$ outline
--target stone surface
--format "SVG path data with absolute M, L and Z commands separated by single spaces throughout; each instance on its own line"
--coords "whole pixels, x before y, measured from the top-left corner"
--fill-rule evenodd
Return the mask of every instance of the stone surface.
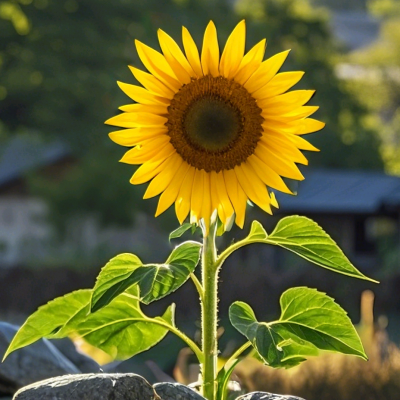
M 103 374 L 90 374 L 68 375 L 52 378 L 32 384 L 21 389 L 15 394 L 13 400 L 113 400 L 160 400 L 151 385 L 143 378 L 135 374 Z
M 193 390 L 186 386 L 178 383 L 162 382 L 164 383 L 157 383 L 153 385 L 153 387 L 158 395 L 160 396 L 162 400 L 205 400 L 205 398 Z
M 41 340 L 33 344 L 10 354 L 4 362 L 0 364 L 0 392 L 13 394 L 19 388 L 34 382 L 51 377 L 68 374 L 80 373 L 81 371 L 69 360 L 65 357 L 47 340 Z M 8 346 L 18 329 L 18 327 L 4 322 L 0 322 L 0 359 L 2 358 Z
M 266 392 L 252 392 L 239 397 L 235 400 L 305 400 L 303 399 L 295 396 L 274 394 Z

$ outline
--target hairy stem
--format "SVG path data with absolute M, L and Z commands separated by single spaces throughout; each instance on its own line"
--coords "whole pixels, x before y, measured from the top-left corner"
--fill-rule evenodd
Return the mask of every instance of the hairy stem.
M 218 269 L 216 263 L 217 254 L 216 250 L 215 239 L 217 224 L 216 220 L 211 222 L 208 232 L 203 228 L 203 238 L 202 261 L 201 265 L 202 269 L 202 283 L 204 294 L 202 305 L 202 351 L 204 359 L 202 365 L 202 380 L 203 378 L 202 388 L 203 396 L 208 400 L 216 400 L 217 384 L 216 380 L 217 374 L 217 358 L 218 354 L 217 335 L 217 299 Z

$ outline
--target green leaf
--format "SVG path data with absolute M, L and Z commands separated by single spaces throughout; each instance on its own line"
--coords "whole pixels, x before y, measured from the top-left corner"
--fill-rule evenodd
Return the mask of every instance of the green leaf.
M 125 359 L 148 349 L 158 343 L 166 334 L 170 327 L 174 327 L 174 312 L 175 306 L 171 305 L 161 317 L 149 318 L 140 310 L 139 295 L 139 290 L 138 286 L 133 286 L 113 300 L 110 304 L 94 314 L 88 314 L 90 304 L 91 290 L 81 290 L 56 299 L 41 307 L 33 314 L 27 320 L 14 337 L 6 353 L 5 357 L 13 351 L 26 346 L 42 338 L 60 338 L 68 336 L 73 333 L 83 337 L 91 344 L 103 350 L 115 358 Z
M 354 355 L 367 359 L 359 337 L 346 312 L 327 295 L 316 290 L 303 287 L 288 289 L 281 297 L 280 301 L 281 309 L 281 316 L 279 320 L 270 323 L 258 322 L 250 306 L 242 302 L 235 302 L 230 306 L 229 314 L 232 325 L 249 340 L 265 363 L 271 366 L 289 368 L 302 362 L 309 356 L 318 355 L 318 349 Z
M 141 300 L 143 303 L 148 304 L 165 296 L 176 290 L 185 283 L 199 262 L 200 256 L 201 244 L 193 241 L 189 241 L 183 243 L 175 248 L 167 260 L 164 264 L 151 264 L 140 267 L 133 273 L 131 279 L 139 284 L 142 297 Z
M 307 260 L 315 264 L 320 266 L 342 274 L 374 282 L 376 281 L 367 277 L 355 268 L 342 251 L 326 232 L 315 222 L 305 217 L 299 216 L 289 216 L 280 220 L 272 233 L 268 235 L 262 226 L 257 220 L 253 222 L 249 236 L 244 240 L 247 242 L 259 242 L 277 245 L 293 252 Z
M 43 337 L 52 338 L 56 337 L 60 329 L 76 316 L 88 315 L 89 305 L 92 290 L 87 289 L 85 290 L 79 290 L 53 300 L 43 306 L 39 307 L 37 311 L 27 318 L 26 322 L 21 326 L 11 342 L 4 356 L 4 359 L 12 352 L 35 342 Z
M 91 301 L 91 309 L 93 313 L 110 302 L 114 298 L 125 291 L 130 285 L 127 286 L 125 282 L 127 278 L 129 278 L 136 269 L 143 265 L 140 259 L 135 254 L 124 253 L 112 258 L 102 269 L 97 278 Z
M 174 313 L 175 307 L 173 303 L 166 311 L 162 317 L 149 318 L 141 311 L 138 297 L 131 294 L 123 293 L 112 301 L 109 305 L 103 308 L 97 312 L 88 316 L 86 320 L 82 321 L 79 326 L 77 333 L 83 337 L 89 343 L 103 350 L 114 358 L 123 360 L 131 357 L 152 347 L 164 338 L 169 329 L 168 326 L 174 326 Z M 133 287 L 130 291 L 137 290 L 137 287 Z
M 184 233 L 190 229 L 192 229 L 192 233 L 194 233 L 193 228 L 196 229 L 196 224 L 185 223 L 183 224 L 172 232 L 171 232 L 169 236 L 169 240 L 181 237 Z
M 174 249 L 168 259 L 164 264 L 150 264 L 142 265 L 140 261 L 136 256 L 129 254 L 124 254 L 116 257 L 109 262 L 103 269 L 98 278 L 93 292 L 92 307 L 92 313 L 107 305 L 113 299 L 122 293 L 128 288 L 136 284 L 140 286 L 141 301 L 147 304 L 163 297 L 178 289 L 189 277 L 197 265 L 200 257 L 201 244 L 193 241 L 189 241 L 181 244 Z

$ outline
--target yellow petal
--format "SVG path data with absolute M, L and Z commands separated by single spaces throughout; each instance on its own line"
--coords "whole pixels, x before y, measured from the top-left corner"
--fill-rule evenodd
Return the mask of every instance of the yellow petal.
M 276 193 L 272 192 L 270 193 L 271 201 L 271 205 L 275 207 L 275 208 L 279 208 L 279 205 L 276 199 L 275 194 Z
M 266 185 L 270 187 L 278 190 L 285 193 L 292 194 L 292 193 L 280 176 L 271 168 L 259 158 L 254 154 L 247 158 L 247 162 L 251 165 L 258 176 Z
M 221 75 L 229 79 L 231 79 L 236 73 L 243 58 L 245 47 L 246 28 L 244 19 L 238 23 L 228 38 L 224 49 L 221 58 L 219 70 Z
M 276 152 L 269 148 L 261 141 L 259 141 L 254 154 L 281 176 L 292 179 L 300 180 L 304 180 L 304 177 L 299 170 L 295 163 L 289 160 L 281 154 Z
M 211 197 L 210 188 L 210 174 L 203 170 L 201 170 L 201 172 L 203 176 L 203 188 L 202 193 L 203 199 L 202 203 L 201 216 L 203 219 L 205 227 L 206 234 L 208 234 L 210 224 L 211 220 L 211 215 L 214 210 L 215 209 L 212 209 Z
M 294 71 L 292 72 L 286 72 L 280 73 L 274 76 L 269 82 L 269 83 L 253 93 L 254 97 L 259 100 L 276 96 L 284 93 L 301 80 L 305 72 L 299 71 Z
M 233 207 L 230 200 L 226 189 L 224 177 L 222 172 L 216 173 L 214 170 L 211 174 L 212 181 L 215 181 L 215 185 L 212 187 L 212 191 L 216 190 L 218 196 L 219 201 L 223 208 L 225 216 L 225 220 L 224 222 L 225 224 L 229 218 L 233 215 L 234 211 Z M 216 189 L 215 188 L 216 185 Z
M 161 48 L 166 59 L 169 64 L 180 82 L 184 84 L 190 83 L 191 77 L 195 77 L 195 74 L 189 63 L 179 47 L 175 41 L 166 33 L 160 29 L 158 31 L 158 36 Z
M 156 156 L 161 159 L 161 154 L 164 156 L 170 155 L 176 151 L 173 146 L 169 142 L 170 138 L 166 135 L 163 135 L 150 140 L 145 144 L 139 145 L 130 150 L 124 154 L 120 161 L 121 162 L 129 164 L 141 164 L 151 159 Z
M 262 62 L 264 56 L 266 45 L 266 40 L 264 39 L 257 44 L 244 56 L 236 73 L 233 79 L 239 83 L 243 85 L 250 77 L 260 66 Z
M 241 228 L 243 228 L 245 216 L 247 197 L 243 190 L 239 184 L 234 170 L 233 169 L 229 170 L 224 170 L 223 173 L 224 178 L 228 195 L 235 211 L 236 215 L 235 223 Z
M 186 56 L 193 70 L 198 77 L 202 77 L 203 75 L 199 54 L 197 47 L 195 43 L 188 30 L 184 27 L 182 27 L 182 38 L 183 44 L 185 51 Z
M 158 204 L 155 216 L 157 217 L 171 206 L 175 201 L 178 195 L 183 181 L 190 166 L 184 161 L 181 166 L 178 170 L 174 179 L 170 183 L 169 185 L 161 195 Z
M 190 214 L 190 223 L 197 223 L 201 217 L 202 202 L 203 202 L 204 175 L 202 174 L 201 170 L 196 169 L 195 174 L 193 180 L 193 184 L 191 197 Z
M 162 171 L 151 181 L 145 193 L 143 198 L 146 199 L 151 198 L 159 194 L 165 190 L 174 178 L 183 161 L 179 155 L 175 154 L 174 155 L 165 160 Z
M 146 162 L 141 165 L 136 171 L 130 179 L 130 183 L 135 185 L 144 183 L 150 180 L 160 173 L 163 169 L 163 164 L 166 159 L 160 158 L 162 159 L 156 158 L 158 159 L 153 159 Z
M 301 135 L 311 133 L 318 131 L 324 128 L 325 124 L 326 123 L 311 118 L 307 118 L 300 121 L 299 120 L 299 125 L 297 130 L 294 134 Z
M 201 57 L 201 62 L 204 75 L 210 74 L 214 77 L 219 76 L 219 46 L 218 44 L 216 27 L 212 21 L 210 21 L 205 31 L 203 42 L 202 52 Z
M 301 120 L 316 112 L 319 108 L 319 106 L 302 106 L 284 114 L 278 114 L 276 115 L 263 113 L 261 114 L 264 119 L 262 123 L 262 127 L 269 127 L 269 126 L 277 128 L 278 127 L 287 128 L 291 128 L 294 126 Z
M 247 81 L 244 86 L 251 94 L 266 85 L 275 75 L 281 67 L 284 62 L 285 61 L 290 50 L 288 50 L 277 54 L 264 61 L 260 66 Z
M 163 55 L 151 48 L 145 45 L 137 40 L 135 40 L 136 47 L 140 58 L 147 70 L 162 82 L 168 87 L 174 91 L 174 93 L 178 91 L 182 85 L 180 84 L 171 68 Z
M 294 109 L 288 113 L 282 115 L 285 119 L 286 120 L 294 120 L 306 118 L 316 112 L 319 108 L 319 106 L 302 106 L 295 109 Z
M 218 211 L 218 215 L 223 224 L 225 225 L 226 220 L 226 216 L 223 208 L 222 203 L 218 196 L 217 187 L 216 176 L 216 172 L 211 170 L 210 175 L 210 189 L 211 201 L 212 209 L 217 209 Z
M 294 162 L 299 163 L 304 165 L 308 165 L 308 160 L 294 144 L 289 140 L 283 137 L 278 137 L 277 135 L 269 134 L 265 134 L 260 140 L 260 142 L 265 143 L 266 146 L 270 148 L 277 153 L 281 153 Z
M 121 90 L 129 97 L 136 102 L 144 104 L 150 104 L 148 105 L 159 104 L 169 104 L 170 101 L 168 99 L 155 95 L 151 93 L 145 89 L 139 86 L 123 83 L 118 81 L 117 83 Z
M 132 66 L 129 66 L 130 69 L 135 78 L 148 90 L 156 95 L 170 99 L 174 96 L 174 92 L 154 76 Z
M 271 135 L 277 137 L 277 138 L 281 138 L 287 141 L 288 140 L 294 144 L 298 149 L 302 150 L 315 151 L 319 151 L 319 149 L 314 146 L 306 140 L 296 135 L 292 134 L 287 134 L 275 132 L 271 132 Z
M 135 103 L 137 104 L 130 104 L 119 107 L 119 110 L 126 112 L 143 112 L 155 114 L 160 115 L 164 115 L 168 114 L 168 105 L 164 104 L 163 105 L 159 104 L 155 105 L 139 104 Z
M 259 107 L 263 109 L 263 113 L 267 115 L 274 114 L 283 114 L 287 113 L 293 109 L 299 108 L 308 102 L 314 94 L 316 90 L 296 90 L 298 91 L 293 91 L 274 97 L 259 101 L 257 103 Z
M 259 206 L 259 207 L 271 215 L 272 213 L 270 205 L 270 199 L 267 190 L 265 186 L 248 163 L 244 162 L 240 166 L 236 166 L 234 169 L 236 175 L 239 183 L 249 199 Z
M 144 140 L 157 136 L 164 135 L 168 132 L 166 127 L 164 128 L 139 128 L 127 129 L 116 131 L 109 133 L 109 138 L 116 143 L 123 146 L 127 146 L 131 147 L 136 145 Z
M 107 120 L 105 124 L 122 127 L 129 128 L 139 127 L 143 126 L 154 127 L 158 127 L 163 128 L 168 120 L 167 118 L 154 114 L 142 112 L 135 112 L 131 113 L 123 113 L 113 117 Z
M 180 188 L 179 193 L 175 202 L 175 208 L 176 214 L 180 224 L 185 220 L 190 210 L 193 184 L 195 172 L 195 168 L 190 167 L 187 172 Z

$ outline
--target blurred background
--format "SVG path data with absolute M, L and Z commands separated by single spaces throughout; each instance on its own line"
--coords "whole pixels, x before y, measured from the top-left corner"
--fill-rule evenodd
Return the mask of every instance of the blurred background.
M 336 240 L 358 269 L 382 283 L 376 285 L 337 275 L 309 264 L 285 252 L 260 246 L 241 250 L 227 262 L 221 275 L 221 324 L 226 330 L 221 339 L 221 349 L 228 353 L 233 344 L 240 345 L 242 339 L 229 328 L 226 311 L 233 300 L 250 302 L 259 319 L 270 320 L 279 317 L 279 295 L 289 286 L 306 285 L 326 292 L 347 310 L 353 322 L 360 323 L 366 341 L 384 337 L 384 345 L 400 343 L 400 0 L 113 0 L 1 0 L 0 5 L 0 319 L 19 324 L 40 305 L 58 296 L 79 288 L 92 287 L 100 268 L 118 252 L 134 252 L 145 262 L 163 262 L 175 244 L 168 243 L 167 234 L 179 225 L 172 209 L 154 219 L 157 199 L 141 200 L 147 185 L 131 186 L 128 181 L 134 171 L 131 166 L 117 163 L 126 150 L 108 140 L 109 127 L 103 125 L 103 121 L 116 114 L 118 107 L 130 102 L 117 86 L 116 81 L 135 83 L 127 65 L 143 67 L 134 49 L 134 38 L 158 49 L 156 29 L 162 28 L 181 44 L 181 26 L 187 26 L 199 46 L 206 25 L 211 18 L 216 24 L 221 46 L 238 21 L 245 18 L 247 26 L 247 50 L 263 38 L 267 37 L 266 57 L 288 48 L 292 49 L 283 69 L 307 71 L 297 88 L 317 89 L 311 103 L 321 105 L 315 117 L 326 122 L 326 129 L 307 138 L 322 151 L 308 155 L 310 166 L 302 170 L 307 180 L 298 184 L 289 181 L 298 196 L 279 195 L 280 209 L 272 218 L 250 207 L 244 231 L 235 227 L 224 237 L 225 243 L 244 237 L 252 219 L 257 218 L 270 230 L 283 215 L 299 213 L 313 218 Z M 252 376 L 242 376 L 248 387 L 274 391 L 290 391 L 310 399 L 334 399 L 335 392 L 323 390 L 331 373 L 318 380 L 315 372 L 302 374 L 301 384 L 264 387 L 256 382 L 274 381 L 257 371 Z M 157 313 L 172 301 L 178 302 L 177 323 L 194 334 L 199 313 L 196 293 L 189 283 L 171 297 L 147 309 L 147 313 Z M 137 357 L 139 361 L 154 360 L 161 369 L 171 374 L 181 342 L 169 337 L 153 350 Z M 379 347 L 379 362 L 386 360 L 397 367 L 386 369 L 369 364 L 371 371 L 386 371 L 382 382 L 372 373 L 357 372 L 354 376 L 367 375 L 381 388 L 400 376 L 399 357 L 392 347 L 393 360 Z M 366 288 L 375 292 L 374 319 L 372 301 L 364 301 L 364 313 L 360 312 L 361 294 Z M 134 368 L 133 360 L 125 370 Z M 345 386 L 348 394 L 351 380 Z M 349 370 L 358 371 L 351 363 Z

